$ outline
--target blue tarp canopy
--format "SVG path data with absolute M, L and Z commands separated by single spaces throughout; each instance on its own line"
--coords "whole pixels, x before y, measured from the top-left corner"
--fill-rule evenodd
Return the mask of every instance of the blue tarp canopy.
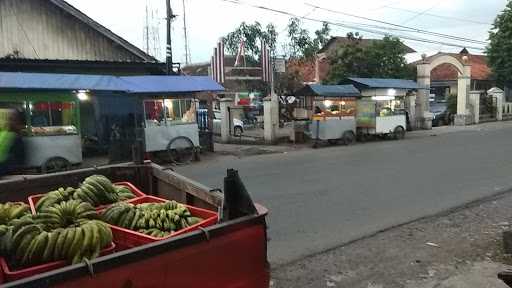
M 360 89 L 374 89 L 378 88 L 409 89 L 419 89 L 418 85 L 415 81 L 411 80 L 399 79 L 394 79 L 372 78 L 348 78 L 348 81 L 345 81 L 347 84 L 350 83 Z
M 223 91 L 224 88 L 209 77 L 201 76 L 128 76 L 122 77 L 106 75 L 68 74 L 38 73 L 6 72 L 0 72 L 0 89 L 50 90 L 80 90 L 103 91 L 113 91 L 129 93 L 134 93 L 155 94 L 159 93 L 163 94 L 203 92 L 208 92 Z
M 301 89 L 296 92 L 295 91 L 295 95 L 300 96 L 313 96 L 336 97 L 357 97 L 362 96 L 357 88 L 352 85 L 330 85 L 312 84 L 308 84 Z
M 91 75 L 69 74 L 35 73 L 7 72 L 0 72 L 0 89 L 22 89 L 45 90 L 85 90 L 108 91 L 124 91 L 122 83 L 117 77 L 105 75 Z
M 127 76 L 119 78 L 124 81 L 129 93 L 153 94 L 162 93 L 175 93 L 192 92 L 215 91 L 223 91 L 224 88 L 208 76 Z

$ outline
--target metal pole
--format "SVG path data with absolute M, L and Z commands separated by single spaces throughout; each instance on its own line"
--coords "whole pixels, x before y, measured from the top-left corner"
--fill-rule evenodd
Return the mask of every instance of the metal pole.
M 167 15 L 166 19 L 167 29 L 167 36 L 166 57 L 166 62 L 167 74 L 169 75 L 173 73 L 172 68 L 173 64 L 172 53 L 172 49 L 171 42 L 172 44 L 171 33 L 171 22 L 174 16 L 172 12 L 172 10 L 170 0 L 166 0 L 166 11 Z
M 185 63 L 188 65 L 190 62 L 191 61 L 190 56 L 191 58 L 190 54 L 188 42 L 187 24 L 186 19 L 186 5 L 185 0 L 182 0 L 183 10 L 183 21 L 184 33 L 185 51 Z

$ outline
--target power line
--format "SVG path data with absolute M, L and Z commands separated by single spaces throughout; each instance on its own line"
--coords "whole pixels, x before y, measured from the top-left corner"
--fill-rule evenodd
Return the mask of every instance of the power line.
M 308 3 L 303 3 L 308 6 L 315 7 L 318 9 L 334 13 L 356 18 L 387 25 L 401 28 L 408 29 L 413 32 L 430 35 L 464 42 L 468 42 L 478 44 L 487 45 L 488 43 L 483 41 L 475 40 L 456 36 L 440 33 L 430 31 L 416 28 L 397 24 L 361 16 L 356 15 L 344 12 L 338 11 Z
M 219 1 L 231 3 L 239 5 L 244 5 L 263 10 L 279 14 L 285 15 L 289 17 L 294 17 L 314 22 L 321 23 L 327 23 L 331 25 L 356 30 L 367 32 L 372 34 L 388 36 L 393 36 L 412 41 L 428 43 L 435 44 L 441 44 L 447 46 L 462 48 L 466 48 L 483 51 L 485 49 L 481 47 L 470 46 L 459 44 L 444 42 L 430 39 L 407 36 L 376 30 L 364 28 L 362 28 L 360 24 L 356 25 L 350 25 L 343 23 L 324 20 L 308 17 L 304 17 L 285 11 L 259 5 L 242 2 L 238 0 L 219 0 Z M 383 27 L 378 29 L 392 30 L 393 29 Z M 410 29 L 405 31 L 410 32 Z
M 423 15 L 438 18 L 452 20 L 463 22 L 471 23 L 481 25 L 492 25 L 492 23 L 474 20 L 467 19 L 449 16 L 440 15 L 436 14 L 428 13 L 423 13 Z M 418 12 L 412 10 L 401 8 L 391 6 L 387 6 L 391 4 L 388 4 L 381 7 L 384 8 L 400 11 L 411 13 L 416 13 Z
M 421 16 L 435 8 L 442 0 L 441 1 L 437 1 L 435 4 L 428 8 L 422 11 L 415 13 L 415 15 L 407 19 L 400 24 L 403 25 Z

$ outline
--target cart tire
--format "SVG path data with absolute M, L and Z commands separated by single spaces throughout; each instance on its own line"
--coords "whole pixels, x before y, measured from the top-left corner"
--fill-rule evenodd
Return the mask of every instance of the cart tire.
M 393 136 L 395 140 L 401 140 L 405 138 L 405 129 L 401 126 L 396 126 L 393 132 Z
M 45 162 L 41 167 L 41 173 L 46 174 L 60 172 L 69 170 L 71 167 L 71 163 L 66 159 L 62 157 L 53 157 L 45 161 Z
M 242 127 L 238 126 L 236 126 L 235 125 L 234 130 L 233 132 L 235 137 L 241 137 L 243 133 L 243 131 Z
M 351 131 L 345 131 L 343 135 L 342 140 L 345 146 L 346 145 L 351 145 L 355 143 L 356 141 L 356 135 Z
M 368 135 L 363 133 L 361 133 L 357 135 L 357 141 L 362 142 L 360 143 L 364 143 L 368 141 Z
M 175 138 L 170 141 L 167 147 L 167 152 L 169 156 L 171 161 L 175 164 L 181 165 L 188 164 L 194 157 L 196 151 L 193 143 L 188 137 L 180 136 Z

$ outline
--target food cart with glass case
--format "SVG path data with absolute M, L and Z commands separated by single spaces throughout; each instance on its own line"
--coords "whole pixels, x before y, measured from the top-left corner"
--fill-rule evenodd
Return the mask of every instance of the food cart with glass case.
M 82 154 L 80 134 L 79 107 L 79 101 L 75 94 L 71 91 L 67 92 L 42 91 L 4 91 L 0 92 L 0 108 L 11 110 L 14 109 L 24 116 L 25 129 L 22 131 L 23 135 L 23 141 L 25 148 L 25 168 L 35 168 L 40 169 L 43 173 L 47 173 L 69 169 L 71 165 L 81 164 L 82 160 Z
M 142 135 L 140 136 L 144 143 L 143 148 L 145 153 L 166 152 L 172 161 L 178 164 L 187 163 L 198 155 L 200 148 L 199 127 L 197 117 L 199 102 L 198 98 L 213 98 L 214 93 L 225 89 L 209 77 L 195 76 L 128 76 L 119 78 L 124 82 L 129 94 L 137 97 L 143 112 Z
M 172 97 L 143 99 L 144 119 L 144 142 L 145 152 L 167 151 L 175 162 L 189 162 L 198 151 L 200 146 L 199 141 L 199 128 L 196 120 L 197 116 L 197 106 L 198 102 L 194 97 L 190 96 L 181 97 L 177 96 Z
M 404 139 L 407 125 L 404 102 L 405 95 L 396 95 L 396 90 L 390 88 L 386 95 L 364 96 L 359 99 L 357 103 L 357 136 L 360 141 L 364 141 L 374 136 L 386 137 L 396 139 Z
M 307 132 L 314 141 L 314 147 L 317 147 L 319 141 L 326 141 L 331 144 L 335 144 L 341 142 L 346 145 L 354 143 L 356 139 L 356 101 L 360 94 L 358 90 L 352 85 L 330 85 L 310 84 L 295 93 L 299 97 L 303 97 L 305 105 L 311 112 L 311 116 L 309 126 Z

